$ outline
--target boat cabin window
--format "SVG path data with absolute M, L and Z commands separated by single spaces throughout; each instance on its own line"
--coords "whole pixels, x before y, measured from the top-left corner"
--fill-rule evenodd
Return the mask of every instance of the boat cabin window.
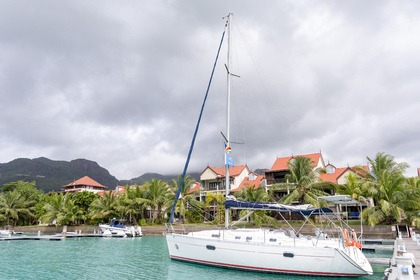
M 252 237 L 248 237 L 250 236 L 246 237 L 246 241 L 248 241 L 252 240 Z
M 211 237 L 219 238 L 220 236 L 220 234 L 212 234 Z
M 241 236 L 235 236 L 236 241 L 237 240 L 241 239 Z
M 278 240 L 275 238 L 271 238 L 270 237 L 269 242 L 275 242 Z
M 284 252 L 283 255 L 285 257 L 293 258 L 294 256 L 294 254 L 289 252 Z
M 215 250 L 216 249 L 215 246 L 211 245 L 207 245 L 206 248 L 209 250 Z

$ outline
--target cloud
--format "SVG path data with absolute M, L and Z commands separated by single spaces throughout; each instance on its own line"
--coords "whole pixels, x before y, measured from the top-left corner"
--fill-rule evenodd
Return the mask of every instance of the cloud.
M 117 4 L 113 1 L 90 2 L 78 1 L 3 1 L 0 5 L 0 102 L 3 106 L 0 112 L 0 163 L 20 157 L 47 157 L 59 160 L 85 158 L 96 161 L 119 179 L 136 177 L 146 172 L 181 174 L 223 28 L 229 8 L 234 12 L 233 71 L 242 77 L 233 81 L 232 112 L 232 140 L 243 144 L 232 144 L 234 163 L 247 163 L 251 169 L 271 167 L 276 157 L 322 151 L 325 159 L 338 166 L 365 164 L 367 156 L 373 157 L 377 152 L 385 152 L 411 165 L 408 175 L 414 175 L 420 155 L 416 145 L 419 141 L 417 113 L 420 109 L 418 76 L 420 71 L 420 39 L 415 35 L 420 29 L 418 15 L 420 4 L 413 2 L 395 3 L 391 1 L 353 1 L 349 2 L 333 1 L 267 1 L 260 3 L 249 1 L 214 1 L 203 3 L 188 1 L 126 1 Z M 223 165 L 223 139 L 220 132 L 225 130 L 225 53 L 220 58 L 194 151 L 190 170 L 201 171 L 208 164 Z

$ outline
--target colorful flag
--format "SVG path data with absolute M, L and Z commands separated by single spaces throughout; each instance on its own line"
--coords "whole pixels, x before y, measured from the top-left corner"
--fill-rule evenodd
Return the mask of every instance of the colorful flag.
M 232 158 L 228 155 L 226 153 L 225 162 L 225 163 L 227 166 L 234 167 L 234 164 Z
M 225 149 L 227 153 L 231 152 L 231 147 L 225 144 Z

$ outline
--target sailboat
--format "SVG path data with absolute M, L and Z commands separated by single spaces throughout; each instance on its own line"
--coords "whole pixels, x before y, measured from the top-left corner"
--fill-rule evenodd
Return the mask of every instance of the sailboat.
M 230 166 L 228 151 L 225 151 L 225 176 L 226 182 L 225 227 L 221 229 L 213 229 L 186 233 L 175 233 L 172 226 L 175 208 L 182 186 L 180 185 L 175 199 L 167 228 L 166 240 L 170 259 L 213 266 L 269 273 L 327 276 L 338 276 L 355 277 L 372 274 L 372 268 L 368 260 L 362 252 L 355 233 L 336 225 L 334 228 L 337 238 L 319 231 L 313 236 L 302 235 L 295 231 L 278 230 L 255 228 L 244 228 L 234 229 L 229 226 L 230 209 L 267 210 L 283 213 L 297 213 L 305 217 L 305 221 L 311 221 L 308 217 L 312 215 L 331 214 L 331 210 L 327 208 L 314 208 L 310 206 L 292 206 L 275 203 L 246 202 L 229 199 L 229 190 L 230 178 L 229 174 Z M 230 38 L 232 14 L 226 16 L 227 20 L 220 44 L 222 44 L 226 28 L 228 36 L 228 51 L 226 67 L 227 71 L 227 101 L 228 105 L 227 116 L 226 147 L 230 146 L 229 120 L 230 86 L 230 79 L 232 75 L 230 68 Z M 181 184 L 186 172 L 201 118 L 203 109 L 212 78 L 210 78 L 209 84 L 181 179 Z M 220 45 L 215 63 L 219 55 Z

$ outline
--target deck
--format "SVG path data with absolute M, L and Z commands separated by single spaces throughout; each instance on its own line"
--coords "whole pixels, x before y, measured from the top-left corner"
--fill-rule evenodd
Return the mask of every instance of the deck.
M 420 235 L 418 234 L 413 234 L 414 238 L 396 238 L 394 245 L 394 251 L 393 256 L 390 263 L 390 267 L 386 270 L 390 273 L 388 273 L 388 280 L 420 280 Z

